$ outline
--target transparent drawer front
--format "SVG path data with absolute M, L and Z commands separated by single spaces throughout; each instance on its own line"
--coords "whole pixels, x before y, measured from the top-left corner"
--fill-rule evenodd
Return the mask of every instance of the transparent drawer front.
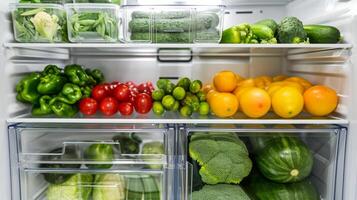
M 122 26 L 123 32 L 121 39 L 127 42 L 165 43 L 201 43 L 205 42 L 210 43 L 217 43 L 220 41 L 223 23 L 223 7 L 217 6 L 157 6 L 153 7 L 149 6 L 124 6 L 122 12 L 123 22 Z
M 79 3 L 75 4 L 66 4 L 65 7 L 67 13 L 68 29 L 68 34 L 70 42 L 114 42 L 118 41 L 119 30 L 118 26 L 119 20 L 119 6 L 112 4 L 107 4 L 95 3 L 91 4 L 87 3 Z
M 14 195 L 20 195 L 17 199 L 27 200 L 32 199 L 84 199 L 104 199 L 115 194 L 116 199 L 167 199 L 168 184 L 172 181 L 172 167 L 169 163 L 172 152 L 169 130 L 149 126 L 141 127 L 101 125 L 85 125 L 73 128 L 64 126 L 52 127 L 34 127 L 18 125 L 10 128 L 10 141 L 12 145 L 11 153 L 13 157 L 12 166 L 12 177 L 14 186 L 21 185 L 13 188 Z
M 259 200 L 278 199 L 282 199 L 290 197 L 294 199 L 326 199 L 330 200 L 342 199 L 343 170 L 346 130 L 338 127 L 311 127 L 300 126 L 294 127 L 290 125 L 267 126 L 257 125 L 258 126 L 220 127 L 194 127 L 183 131 L 180 138 L 181 147 L 180 151 L 182 155 L 181 165 L 186 167 L 186 174 L 182 174 L 181 181 L 183 190 L 181 199 L 189 199 L 202 200 L 208 198 L 207 194 L 213 192 L 234 194 L 244 199 L 248 197 Z M 230 199 L 229 195 L 221 199 Z

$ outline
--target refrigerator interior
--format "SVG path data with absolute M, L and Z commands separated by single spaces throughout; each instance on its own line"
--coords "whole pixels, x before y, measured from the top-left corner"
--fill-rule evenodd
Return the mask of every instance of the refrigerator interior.
M 225 69 L 231 70 L 244 76 L 275 75 L 281 74 L 296 75 L 306 78 L 313 83 L 326 84 L 339 92 L 340 102 L 337 112 L 333 114 L 333 118 L 313 121 L 317 123 L 336 124 L 345 124 L 349 123 L 348 128 L 343 194 L 345 199 L 356 199 L 355 188 L 357 181 L 357 162 L 353 155 L 356 150 L 357 137 L 353 133 L 357 128 L 357 113 L 352 109 L 357 100 L 353 85 L 357 84 L 356 79 L 352 77 L 357 75 L 353 66 L 357 65 L 356 49 L 350 47 L 357 45 L 357 18 L 356 1 L 306 0 L 286 1 L 281 0 L 261 1 L 227 1 L 228 6 L 225 17 L 225 28 L 243 22 L 252 22 L 265 18 L 272 18 L 279 21 L 283 16 L 291 15 L 296 16 L 306 23 L 324 23 L 337 26 L 343 34 L 346 42 L 351 45 L 336 45 L 332 47 L 325 46 L 310 48 L 306 45 L 302 48 L 286 45 L 269 46 L 268 48 L 258 48 L 254 45 L 244 45 L 239 48 L 225 46 L 204 44 L 174 45 L 161 45 L 161 52 L 157 52 L 160 46 L 135 44 L 131 45 L 114 44 L 110 45 L 89 44 L 25 44 L 13 43 L 10 16 L 8 10 L 9 0 L 0 1 L 0 24 L 4 24 L 4 30 L 0 32 L 0 43 L 6 42 L 0 49 L 0 61 L 2 78 L 0 84 L 0 91 L 3 97 L 1 112 L 2 123 L 0 136 L 1 156 L 4 160 L 0 167 L 0 174 L 3 178 L 0 183 L 0 190 L 5 199 L 11 199 L 9 159 L 8 128 L 7 119 L 9 123 L 30 122 L 68 122 L 73 123 L 86 121 L 94 123 L 109 120 L 120 122 L 115 117 L 111 119 L 93 118 L 65 119 L 33 118 L 29 116 L 29 108 L 15 101 L 15 95 L 14 86 L 24 73 L 41 70 L 46 64 L 57 64 L 62 67 L 66 64 L 76 63 L 93 68 L 99 67 L 104 73 L 108 81 L 116 80 L 125 81 L 131 80 L 136 82 L 151 81 L 155 82 L 159 77 L 168 77 L 174 80 L 181 76 L 185 76 L 208 83 L 215 72 Z M 298 120 L 279 120 L 270 123 L 283 124 L 298 123 Z M 168 116 L 161 122 L 166 123 L 177 121 L 178 116 Z M 216 123 L 241 123 L 236 121 L 217 120 Z M 131 122 L 139 121 L 141 116 L 134 116 Z M 147 119 L 157 119 L 153 116 L 147 116 Z M 180 47 L 180 50 L 166 49 Z M 308 119 L 299 123 L 309 123 Z M 244 123 L 257 123 L 249 120 Z M 191 62 L 191 49 L 193 53 Z

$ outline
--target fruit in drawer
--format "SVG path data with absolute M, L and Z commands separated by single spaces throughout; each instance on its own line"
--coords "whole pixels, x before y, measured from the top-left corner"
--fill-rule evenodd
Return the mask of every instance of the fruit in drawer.
M 80 168 L 81 164 L 68 164 L 52 163 L 50 162 L 69 161 L 74 161 L 79 160 L 79 156 L 78 156 L 74 146 L 66 146 L 65 151 L 63 151 L 63 147 L 59 148 L 53 150 L 49 152 L 49 155 L 43 157 L 42 161 L 48 163 L 40 165 L 42 168 L 57 169 L 66 169 L 64 168 L 73 169 Z M 48 173 L 44 173 L 44 179 L 48 182 L 54 184 L 60 184 L 68 180 L 72 175 L 72 174 L 49 173 Z
M 278 115 L 283 118 L 292 118 L 298 115 L 302 110 L 304 106 L 304 99 L 300 91 L 294 87 L 286 86 L 285 86 L 275 91 L 272 97 L 272 105 L 274 112 Z
M 253 78 L 248 78 L 250 79 L 246 79 L 237 83 L 237 88 L 248 87 L 253 87 L 257 86 L 255 84 L 255 82 Z
M 111 144 L 92 144 L 86 149 L 84 153 L 84 157 L 87 161 L 104 162 L 110 162 L 114 160 L 114 154 L 113 145 Z M 87 167 L 93 169 L 108 169 L 112 167 L 112 164 L 108 164 L 107 163 L 103 164 L 86 164 Z
M 273 77 L 273 82 L 282 81 L 288 78 L 288 76 L 284 75 L 278 75 Z
M 119 174 L 115 174 L 111 173 L 112 174 L 96 174 L 94 179 L 93 186 L 93 191 L 92 196 L 93 200 L 125 200 L 125 182 L 124 177 Z
M 265 178 L 280 183 L 291 183 L 300 181 L 304 179 L 310 175 L 312 169 L 313 163 L 313 156 L 311 152 L 307 146 L 303 142 L 297 138 L 293 137 L 280 137 L 267 141 L 268 143 L 257 155 L 255 158 L 259 170 Z
M 216 116 L 221 117 L 230 117 L 234 115 L 237 111 L 239 106 L 238 100 L 236 96 L 230 93 L 222 93 L 218 92 L 213 94 L 209 98 L 209 104 L 212 111 Z
M 236 185 L 223 184 L 219 184 L 217 185 L 205 185 L 201 190 L 193 192 L 192 195 L 192 200 L 250 200 L 250 198 L 240 186 Z
M 247 189 L 252 196 L 257 200 L 283 200 L 281 199 L 288 200 L 316 200 L 320 199 L 317 192 L 315 187 L 310 181 L 306 180 L 300 182 L 287 184 L 276 183 L 268 180 L 263 177 L 259 175 L 254 175 L 251 179 Z
M 306 90 L 310 88 L 311 86 L 312 88 L 312 83 L 305 79 L 300 77 L 290 77 L 284 80 L 287 81 L 296 82 L 300 84 L 304 87 L 304 90 Z
M 309 113 L 315 116 L 325 116 L 329 114 L 335 110 L 338 104 L 338 97 L 336 91 L 326 86 L 320 85 L 316 85 L 306 90 L 304 94 L 305 108 Z
M 289 81 L 276 81 L 278 82 L 274 82 L 267 86 L 266 89 L 269 95 L 272 96 L 276 91 L 285 86 L 288 86 L 293 87 L 297 89 L 302 93 L 304 92 L 304 88 L 300 83 Z
M 121 84 L 117 86 L 113 91 L 113 96 L 119 101 L 120 101 L 124 102 L 129 101 L 130 95 L 130 90 L 128 86 L 124 84 Z
M 241 182 L 244 177 L 248 176 L 252 167 L 252 163 L 249 157 L 245 144 L 233 133 L 195 133 L 190 137 L 189 150 L 189 154 L 192 159 L 198 162 L 201 167 L 199 172 L 202 178 L 202 181 L 208 184 L 227 183 L 232 183 L 237 184 Z
M 251 88 L 246 90 L 240 95 L 239 101 L 240 106 L 240 108 L 244 114 L 251 118 L 258 118 L 262 117 L 270 110 L 271 104 L 271 99 L 269 95 L 265 90 L 258 88 Z
M 215 87 L 217 91 L 222 92 L 232 92 L 237 86 L 237 78 L 235 73 L 231 71 L 221 71 L 215 75 L 213 80 L 214 84 L 214 88 Z
M 191 82 L 189 89 L 191 93 L 195 94 L 199 92 L 201 90 L 202 86 L 202 82 L 199 80 L 195 80 Z

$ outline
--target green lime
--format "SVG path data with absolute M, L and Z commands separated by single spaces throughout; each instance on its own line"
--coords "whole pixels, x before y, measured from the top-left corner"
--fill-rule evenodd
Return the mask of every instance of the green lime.
M 183 78 L 182 78 L 178 81 L 177 86 L 179 86 L 183 88 L 187 91 L 189 91 L 189 89 L 191 82 L 189 78 L 185 77 Z
M 164 90 L 166 95 L 167 94 L 172 94 L 173 90 L 174 90 L 175 86 L 173 83 L 169 82 L 168 82 L 165 87 Z
M 163 106 L 168 110 L 171 110 L 173 107 L 175 103 L 175 101 L 174 97 L 170 95 L 167 95 L 163 97 L 162 102 Z
M 190 107 L 192 108 L 193 112 L 198 112 L 200 107 L 200 102 L 199 101 L 196 101 L 192 102 L 192 103 Z
M 160 103 L 162 102 L 155 101 L 153 104 L 153 105 L 152 109 L 155 114 L 157 115 L 161 115 L 163 114 L 165 110 L 162 104 Z
M 157 87 L 160 89 L 164 89 L 166 86 L 170 81 L 166 79 L 159 79 L 156 83 Z
M 191 83 L 189 88 L 190 92 L 195 93 L 197 93 L 201 90 L 202 86 L 202 82 L 198 80 L 196 80 L 192 82 Z
M 158 90 L 154 90 L 152 93 L 152 99 L 155 101 L 161 101 L 163 97 L 165 94 L 164 90 L 160 89 L 156 89 Z
M 180 105 L 179 101 L 175 101 L 175 103 L 173 107 L 172 106 L 172 111 L 178 111 Z
M 200 91 L 195 95 L 198 97 L 199 101 L 204 102 L 202 101 L 206 101 L 206 94 L 205 96 L 204 92 Z
M 192 111 L 190 107 L 188 106 L 183 106 L 180 110 L 180 112 L 181 116 L 188 117 L 192 115 Z
M 179 86 L 177 87 L 173 90 L 173 95 L 176 100 L 181 100 L 185 98 L 186 94 L 186 93 L 185 89 Z
M 210 107 L 208 103 L 206 102 L 201 102 L 199 108 L 199 114 L 202 115 L 208 115 L 210 111 Z

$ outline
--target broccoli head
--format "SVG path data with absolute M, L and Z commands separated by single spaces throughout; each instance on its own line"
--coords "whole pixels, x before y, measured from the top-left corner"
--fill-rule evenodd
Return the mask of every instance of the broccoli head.
M 197 161 L 201 167 L 199 171 L 202 178 L 202 181 L 208 184 L 227 183 L 232 183 L 239 184 L 244 177 L 248 176 L 252 167 L 252 163 L 248 155 L 249 155 L 245 145 L 235 134 L 227 133 L 199 133 L 191 136 L 189 147 L 189 153 L 192 159 Z
M 196 191 L 192 193 L 192 200 L 251 200 L 248 196 L 240 186 L 236 185 L 223 184 L 219 184 L 217 185 L 205 185 L 200 191 Z
M 278 29 L 278 39 L 280 43 L 303 43 L 307 42 L 307 34 L 304 29 L 303 24 L 300 20 L 295 17 L 285 17 L 281 22 Z

